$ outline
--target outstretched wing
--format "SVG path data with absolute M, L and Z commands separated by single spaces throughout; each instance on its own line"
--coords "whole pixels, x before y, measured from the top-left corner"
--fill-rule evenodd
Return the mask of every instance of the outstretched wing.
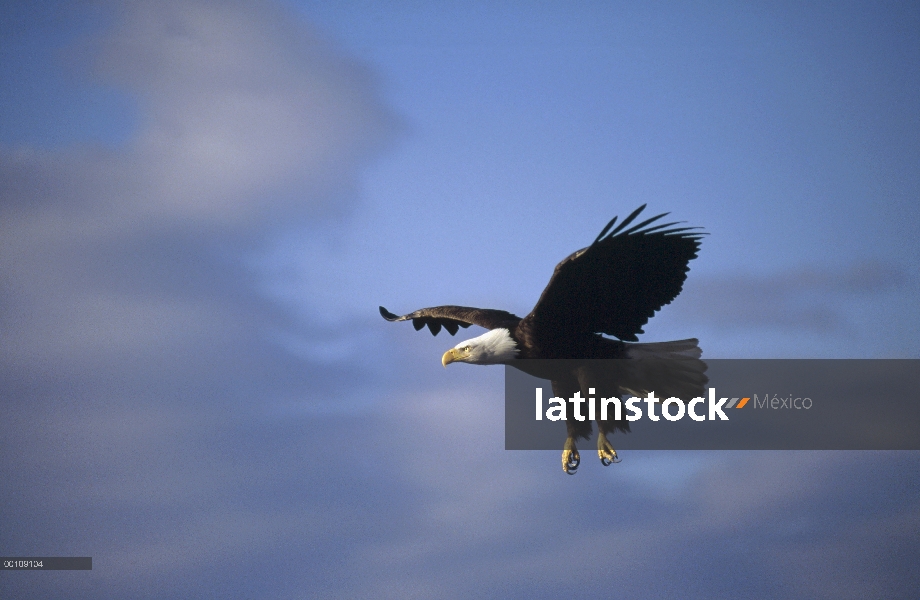
M 551 279 L 531 313 L 526 318 L 536 334 L 546 340 L 580 334 L 604 333 L 626 341 L 635 341 L 650 317 L 679 294 L 687 275 L 689 261 L 697 256 L 702 234 L 697 227 L 672 228 L 678 222 L 649 226 L 669 213 L 661 214 L 629 227 L 646 206 L 642 205 L 611 231 L 617 219 L 613 219 L 590 246 L 574 253 L 558 264 Z
M 386 321 L 402 321 L 411 320 L 416 330 L 421 330 L 426 324 L 433 335 L 437 335 L 443 326 L 451 335 L 456 334 L 459 327 L 467 328 L 471 325 L 476 325 L 489 329 L 494 329 L 500 327 L 514 329 L 520 321 L 520 317 L 506 311 L 447 305 L 421 309 L 407 315 L 397 316 L 380 305 L 379 309 L 381 314 Z

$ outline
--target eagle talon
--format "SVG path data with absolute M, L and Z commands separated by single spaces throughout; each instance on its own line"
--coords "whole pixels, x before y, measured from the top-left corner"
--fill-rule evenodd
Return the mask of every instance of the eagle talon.
M 599 434 L 598 441 L 598 452 L 600 460 L 604 466 L 609 466 L 610 464 L 622 462 L 616 451 L 603 434 Z
M 564 452 L 563 461 L 563 468 L 564 472 L 570 475 L 575 475 L 580 464 L 580 457 L 576 454 L 567 459 Z
M 564 472 L 570 475 L 575 475 L 580 464 L 580 456 L 572 438 L 567 438 L 562 455 L 562 462 Z

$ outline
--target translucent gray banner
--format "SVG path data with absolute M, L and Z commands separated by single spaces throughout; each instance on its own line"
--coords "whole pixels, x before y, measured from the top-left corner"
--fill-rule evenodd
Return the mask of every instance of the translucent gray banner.
M 617 449 L 710 450 L 920 450 L 920 360 L 759 360 L 712 359 L 705 362 L 691 359 L 675 361 L 520 361 L 523 370 L 508 366 L 505 375 L 505 448 L 511 450 L 560 450 L 567 438 L 566 420 L 579 420 L 583 431 L 593 401 L 595 419 L 602 418 L 602 408 L 606 409 L 609 432 L 615 424 L 628 426 L 629 433 L 608 433 L 609 442 Z M 675 380 L 687 379 L 686 373 L 696 373 L 693 384 L 674 385 Z M 564 399 L 554 394 L 550 379 L 556 380 L 558 390 L 569 390 Z M 617 421 L 615 400 L 619 400 L 620 413 Z M 668 416 L 661 415 L 664 403 Z M 597 432 L 596 422 L 592 427 L 594 437 Z M 674 390 L 682 392 L 686 397 L 677 396 Z M 666 402 L 670 396 L 681 400 Z

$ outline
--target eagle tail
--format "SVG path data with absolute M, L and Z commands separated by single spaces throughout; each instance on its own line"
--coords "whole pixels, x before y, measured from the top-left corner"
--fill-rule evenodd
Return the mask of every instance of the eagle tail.
M 626 353 L 629 360 L 625 362 L 628 373 L 623 387 L 635 396 L 644 396 L 653 391 L 659 399 L 663 400 L 674 396 L 686 402 L 693 398 L 705 396 L 705 387 L 709 380 L 706 375 L 707 365 L 700 357 L 702 353 L 695 338 L 675 341 L 650 343 L 631 343 L 626 345 Z
M 664 342 L 642 343 L 628 343 L 626 351 L 629 358 L 634 359 L 700 359 L 702 352 L 698 345 L 698 340 L 694 338 L 688 339 Z

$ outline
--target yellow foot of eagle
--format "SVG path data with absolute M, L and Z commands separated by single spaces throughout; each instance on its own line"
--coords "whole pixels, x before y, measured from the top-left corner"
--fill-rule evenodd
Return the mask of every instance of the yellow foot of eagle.
M 621 461 L 617 454 L 616 450 L 612 446 L 606 438 L 606 436 L 599 432 L 598 437 L 598 453 L 600 460 L 604 466 L 608 466 L 613 463 L 617 463 Z
M 562 463 L 564 472 L 570 475 L 574 475 L 575 474 L 580 463 L 580 456 L 574 442 L 573 438 L 568 437 L 564 445 L 564 448 L 562 454 Z

